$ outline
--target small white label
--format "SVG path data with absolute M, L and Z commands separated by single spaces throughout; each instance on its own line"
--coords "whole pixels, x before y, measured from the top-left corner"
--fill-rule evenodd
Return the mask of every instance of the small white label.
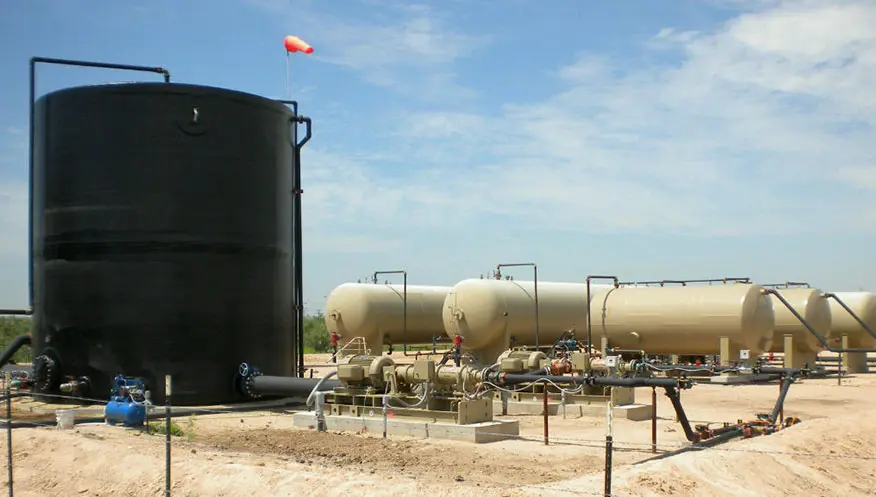
M 172 391 L 171 384 L 172 383 L 171 379 L 171 375 L 166 375 L 165 378 L 165 394 L 166 396 L 170 396 Z
M 610 368 L 616 368 L 617 366 L 618 360 L 618 356 L 606 356 L 605 361 L 606 366 Z
M 750 357 L 750 351 L 746 349 L 744 350 L 740 350 L 740 359 L 745 360 L 749 359 Z

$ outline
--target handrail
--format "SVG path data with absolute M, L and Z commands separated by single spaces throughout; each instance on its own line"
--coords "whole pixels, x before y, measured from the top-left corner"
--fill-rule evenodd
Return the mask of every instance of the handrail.
M 165 83 L 170 83 L 170 72 L 162 67 L 156 67 L 64 59 L 40 57 L 31 57 L 29 64 L 29 152 L 28 165 L 29 187 L 28 238 L 28 264 L 29 306 L 33 309 L 34 294 L 33 233 L 34 228 L 33 223 L 34 212 L 33 208 L 34 184 L 34 168 L 35 124 L 34 120 L 36 95 L 36 64 L 40 63 L 73 66 L 108 69 L 126 70 L 157 73 L 163 75 Z
M 407 347 L 407 288 L 408 274 L 406 270 L 387 270 L 383 271 L 374 271 L 372 278 L 372 283 L 377 284 L 378 279 L 376 278 L 380 275 L 397 274 L 403 275 L 403 356 L 415 355 L 417 354 L 408 354 Z
M 685 286 L 689 283 L 720 283 L 725 284 L 729 282 L 744 283 L 750 283 L 751 281 L 749 277 L 729 277 L 725 278 L 701 279 L 692 279 L 674 280 L 670 279 L 642 281 L 627 281 L 618 283 L 619 286 L 642 285 L 652 285 L 656 284 L 662 287 L 666 284 L 678 284 Z
M 591 304 L 591 297 L 592 299 L 590 282 L 595 279 L 608 280 L 613 280 L 615 289 L 619 287 L 619 281 L 618 277 L 614 276 L 588 275 L 586 279 L 587 330 L 587 351 L 588 357 L 592 357 L 593 352 L 592 335 Z
M 538 271 L 536 263 L 532 262 L 533 263 L 510 263 L 498 264 L 496 267 L 496 273 L 497 279 L 501 277 L 501 268 L 506 267 L 533 267 L 534 294 L 535 316 L 535 346 L 537 350 L 539 347 L 539 340 L 540 328 L 539 309 L 538 286 Z
M 838 353 L 851 352 L 876 352 L 876 348 L 837 348 L 830 346 L 827 339 L 812 327 L 798 311 L 775 289 L 768 288 L 764 288 L 760 291 L 765 295 L 769 294 L 775 296 L 804 326 L 811 334 L 815 336 L 824 348 L 829 351 Z

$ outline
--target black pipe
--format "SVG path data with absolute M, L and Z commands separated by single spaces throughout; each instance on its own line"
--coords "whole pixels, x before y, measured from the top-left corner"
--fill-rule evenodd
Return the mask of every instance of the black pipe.
M 847 352 L 876 352 L 876 348 L 835 348 L 829 345 L 827 339 L 814 329 L 796 309 L 775 289 L 764 288 L 760 291 L 764 294 L 769 294 L 773 295 L 794 315 L 797 320 L 801 322 L 810 333 L 815 336 L 825 349 L 829 351 L 838 353 Z
M 298 102 L 294 100 L 280 99 L 277 100 L 277 101 L 284 104 L 289 105 L 292 107 L 293 112 L 297 117 L 298 111 Z
M 588 358 L 592 356 L 593 352 L 592 333 L 591 306 L 591 292 L 590 281 L 596 279 L 613 280 L 615 289 L 619 287 L 619 279 L 615 276 L 609 276 L 589 275 L 586 277 L 587 321 L 587 352 Z
M 793 381 L 790 377 L 783 377 L 779 396 L 772 412 L 769 419 L 774 425 L 778 419 L 779 414 L 783 407 L 784 402 L 788 393 L 790 387 Z
M 538 289 L 538 272 L 536 263 L 505 263 L 496 265 L 497 275 L 501 275 L 501 268 L 506 267 L 533 267 L 534 296 L 535 314 L 535 346 L 537 350 L 539 347 L 540 325 L 539 312 L 540 308 L 539 304 Z
M 11 316 L 29 316 L 33 314 L 33 309 L 0 309 L 0 315 Z
M 823 298 L 832 298 L 849 314 L 860 324 L 865 331 L 873 337 L 876 338 L 876 333 L 844 302 L 834 293 L 828 292 L 823 294 Z
M 21 347 L 25 345 L 32 345 L 32 337 L 28 334 L 17 335 L 13 340 L 0 355 L 0 367 L 4 366 Z
M 121 64 L 96 62 L 40 57 L 31 57 L 29 65 L 30 92 L 29 105 L 29 161 L 28 165 L 29 183 L 28 237 L 28 266 L 29 308 L 33 308 L 34 295 L 33 280 L 33 210 L 34 172 L 34 145 L 35 141 L 34 128 L 34 112 L 36 96 L 36 74 L 35 67 L 37 63 L 42 63 L 97 68 L 150 72 L 162 74 L 166 83 L 170 83 L 170 73 L 166 68 Z
M 276 376 L 267 376 L 261 375 L 253 377 L 250 389 L 254 393 L 265 396 L 299 396 L 308 395 L 320 381 L 320 378 L 303 378 Z M 318 391 L 327 391 L 343 385 L 339 380 L 329 379 L 325 379 L 319 387 Z
M 841 358 L 839 357 L 819 357 L 818 359 L 817 357 L 817 362 L 840 362 Z M 876 363 L 876 357 L 868 357 L 867 360 L 870 363 Z
M 297 369 L 299 377 L 304 378 L 304 317 L 303 276 L 302 206 L 301 198 L 303 194 L 301 174 L 301 148 L 312 138 L 312 119 L 297 115 L 297 102 L 291 101 L 295 112 L 293 130 L 293 167 L 292 174 L 293 186 L 292 191 L 293 197 L 292 206 L 293 228 L 292 232 L 293 258 L 292 262 L 293 268 L 293 302 L 298 359 Z M 305 137 L 298 141 L 298 125 L 301 123 L 305 124 Z
M 408 314 L 407 299 L 407 294 L 408 274 L 406 270 L 385 270 L 383 271 L 374 271 L 372 278 L 372 283 L 377 284 L 379 275 L 399 274 L 403 275 L 403 296 L 402 294 L 403 302 L 403 356 L 409 356 L 407 349 L 407 318 Z
M 676 413 L 676 417 L 684 432 L 687 440 L 691 442 L 697 442 L 701 437 L 692 428 L 681 403 L 677 388 L 668 387 L 664 387 L 666 395 L 670 400 Z

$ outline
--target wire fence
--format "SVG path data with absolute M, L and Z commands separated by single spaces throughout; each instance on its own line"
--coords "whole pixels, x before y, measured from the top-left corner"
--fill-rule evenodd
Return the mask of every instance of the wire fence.
M 682 451 L 703 451 L 753 454 L 770 456 L 805 457 L 823 459 L 840 459 L 848 461 L 876 461 L 876 457 L 849 453 L 775 450 L 728 446 L 697 447 L 687 443 L 663 441 L 656 444 L 623 440 L 612 440 L 611 447 L 606 449 L 606 439 L 550 435 L 546 438 L 548 443 L 585 447 L 604 450 L 608 458 L 613 451 L 641 453 L 642 459 L 631 464 L 638 465 Z M 143 430 L 148 433 L 164 435 L 165 453 L 165 472 L 163 480 L 157 475 L 150 483 L 149 487 L 170 497 L 172 486 L 172 469 L 174 437 L 172 426 L 172 418 L 193 414 L 198 415 L 233 414 L 241 418 L 260 418 L 282 415 L 265 411 L 271 408 L 270 403 L 242 408 L 196 408 L 165 406 L 155 406 Z M 11 404 L 15 398 L 18 409 L 44 405 L 29 393 L 13 391 L 7 383 L 5 390 L 5 422 L 7 434 L 7 463 L 9 496 L 14 496 L 13 428 L 24 427 L 53 427 L 58 425 L 57 421 L 28 419 L 20 413 L 18 420 Z M 623 492 L 610 489 L 610 471 L 609 480 L 603 492 L 580 488 L 574 488 L 573 484 L 561 481 L 550 481 L 543 483 L 519 483 L 465 476 L 465 482 L 487 486 L 533 490 L 538 492 L 562 495 L 590 495 L 623 496 Z M 104 400 L 65 395 L 54 395 L 40 394 L 40 396 L 69 402 L 78 402 L 89 406 L 82 410 L 94 409 L 96 414 L 84 421 L 99 422 L 103 420 L 102 406 L 110 403 Z M 533 435 L 496 433 L 489 436 L 498 439 L 545 443 L 545 437 Z M 117 478 L 88 475 L 90 479 L 110 485 L 119 485 L 119 491 L 123 492 L 123 483 Z M 50 416 L 54 413 L 54 408 L 47 408 L 41 413 L 37 407 L 37 415 Z M 598 473 L 578 477 L 598 478 Z M 282 402 L 274 403 L 274 408 L 281 406 Z M 209 418 L 201 418 L 198 422 L 209 421 Z M 156 423 L 165 425 L 159 429 Z M 84 419 L 80 418 L 76 421 L 81 423 Z

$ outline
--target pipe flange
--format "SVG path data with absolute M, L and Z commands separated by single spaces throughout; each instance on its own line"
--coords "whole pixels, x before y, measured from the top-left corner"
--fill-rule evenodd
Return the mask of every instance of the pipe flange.
M 255 370 L 250 370 L 248 374 L 243 378 L 242 387 L 243 393 L 247 396 L 252 399 L 258 399 L 263 396 L 254 390 L 254 382 L 255 378 L 262 375 L 261 371 Z
M 47 392 L 52 391 L 54 386 L 58 371 L 57 363 L 54 359 L 47 355 L 40 355 L 33 359 L 34 367 L 34 384 L 36 391 Z

